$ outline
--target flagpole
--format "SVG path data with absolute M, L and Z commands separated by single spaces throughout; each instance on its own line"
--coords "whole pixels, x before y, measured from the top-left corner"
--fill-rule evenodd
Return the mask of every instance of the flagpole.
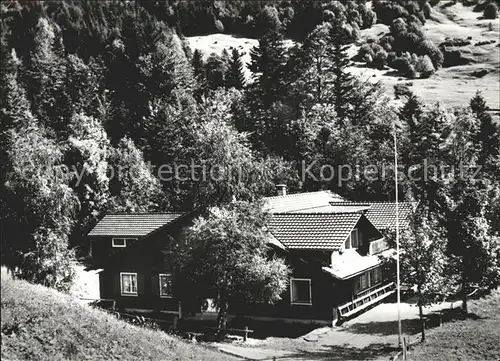
M 394 163 L 395 169 L 394 173 L 395 177 L 395 217 L 396 239 L 396 252 L 397 256 L 396 265 L 397 287 L 397 304 L 398 326 L 398 346 L 401 347 L 402 345 L 402 327 L 401 323 L 400 300 L 400 255 L 399 232 L 399 220 L 398 197 L 398 164 L 397 143 L 397 139 L 396 126 L 394 123 Z

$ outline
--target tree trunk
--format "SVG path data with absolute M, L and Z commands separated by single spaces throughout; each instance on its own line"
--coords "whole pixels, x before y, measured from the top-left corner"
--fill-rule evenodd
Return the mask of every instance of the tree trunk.
M 219 310 L 217 318 L 217 334 L 219 337 L 224 336 L 227 324 L 228 306 L 228 302 L 226 298 L 221 298 L 220 301 Z
M 462 308 L 464 313 L 467 314 L 468 312 L 467 291 L 465 287 L 465 285 L 463 285 L 462 288 L 463 288 L 462 295 Z
M 462 277 L 462 308 L 464 313 L 466 314 L 468 313 L 467 294 L 467 282 L 465 274 Z
M 425 322 L 423 312 L 423 308 L 422 303 L 423 305 L 423 299 L 420 287 L 418 287 L 418 300 L 419 316 L 421 332 L 421 341 L 424 342 L 425 342 Z

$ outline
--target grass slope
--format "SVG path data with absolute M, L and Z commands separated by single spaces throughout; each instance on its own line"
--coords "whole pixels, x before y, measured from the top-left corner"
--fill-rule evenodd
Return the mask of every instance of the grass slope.
M 73 298 L 51 289 L 21 281 L 9 279 L 2 274 L 1 287 L 1 360 L 48 360 L 52 361 L 63 360 L 222 360 L 229 359 L 224 355 L 200 346 L 190 344 L 164 333 L 134 326 L 119 320 L 110 314 L 80 304 Z
M 469 361 L 500 360 L 500 289 L 498 289 L 484 299 L 470 302 L 469 311 L 480 318 L 474 319 L 470 319 L 446 323 L 441 327 L 427 331 L 427 342 L 417 345 L 410 353 L 410 360 L 437 360 L 444 361 L 448 360 L 453 361 L 460 360 Z

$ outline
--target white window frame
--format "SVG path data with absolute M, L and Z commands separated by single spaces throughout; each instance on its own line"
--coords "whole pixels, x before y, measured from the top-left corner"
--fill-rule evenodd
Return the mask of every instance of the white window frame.
M 131 272 L 120 272 L 120 287 L 121 295 L 124 296 L 138 296 L 138 277 L 137 273 Z M 124 291 L 123 282 L 123 277 L 124 275 L 135 276 L 136 280 L 136 292 L 126 292 Z
M 349 236 L 350 240 L 351 249 L 356 249 L 360 247 L 359 240 L 359 230 L 356 228 L 354 228 L 351 232 Z M 353 242 L 353 234 L 356 234 L 356 247 L 354 247 Z
M 173 275 L 170 273 L 160 273 L 158 277 L 159 287 L 159 294 L 161 298 L 172 298 L 173 296 L 173 294 L 167 295 L 163 295 L 162 292 L 162 288 L 161 277 L 163 276 L 172 278 Z
M 127 240 L 126 238 L 122 238 L 116 237 L 117 238 L 112 238 L 112 247 L 115 248 L 125 248 L 126 246 Z M 117 240 L 123 240 L 123 245 L 114 243 Z
M 113 237 L 112 240 L 112 247 L 115 248 L 125 248 L 127 245 L 127 241 L 134 241 L 138 239 L 136 238 L 118 237 Z M 115 240 L 123 240 L 123 245 L 115 244 Z
M 291 305 L 299 305 L 312 306 L 312 283 L 310 278 L 297 278 L 291 277 L 290 280 L 290 301 Z M 295 281 L 307 281 L 309 284 L 309 294 L 310 298 L 308 303 L 302 302 L 294 302 L 293 297 L 293 282 Z
M 358 249 L 361 245 L 359 241 L 359 237 L 360 233 L 358 229 L 359 228 L 354 228 L 350 233 L 346 239 L 344 243 L 344 250 L 351 249 Z M 355 247 L 353 246 L 352 237 L 353 233 L 356 233 L 357 241 L 357 246 Z M 348 244 L 348 247 L 346 247 L 346 244 Z

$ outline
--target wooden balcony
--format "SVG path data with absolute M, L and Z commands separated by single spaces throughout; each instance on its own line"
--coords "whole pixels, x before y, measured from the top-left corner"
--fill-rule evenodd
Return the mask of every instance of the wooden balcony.
M 387 241 L 384 238 L 370 242 L 369 247 L 369 254 L 371 255 L 375 255 L 380 253 L 390 248 L 390 247 Z
M 392 282 L 379 288 L 375 289 L 370 292 L 365 294 L 362 296 L 357 298 L 350 302 L 338 307 L 338 315 L 342 318 L 346 318 L 351 316 L 384 299 L 396 291 L 396 284 Z

